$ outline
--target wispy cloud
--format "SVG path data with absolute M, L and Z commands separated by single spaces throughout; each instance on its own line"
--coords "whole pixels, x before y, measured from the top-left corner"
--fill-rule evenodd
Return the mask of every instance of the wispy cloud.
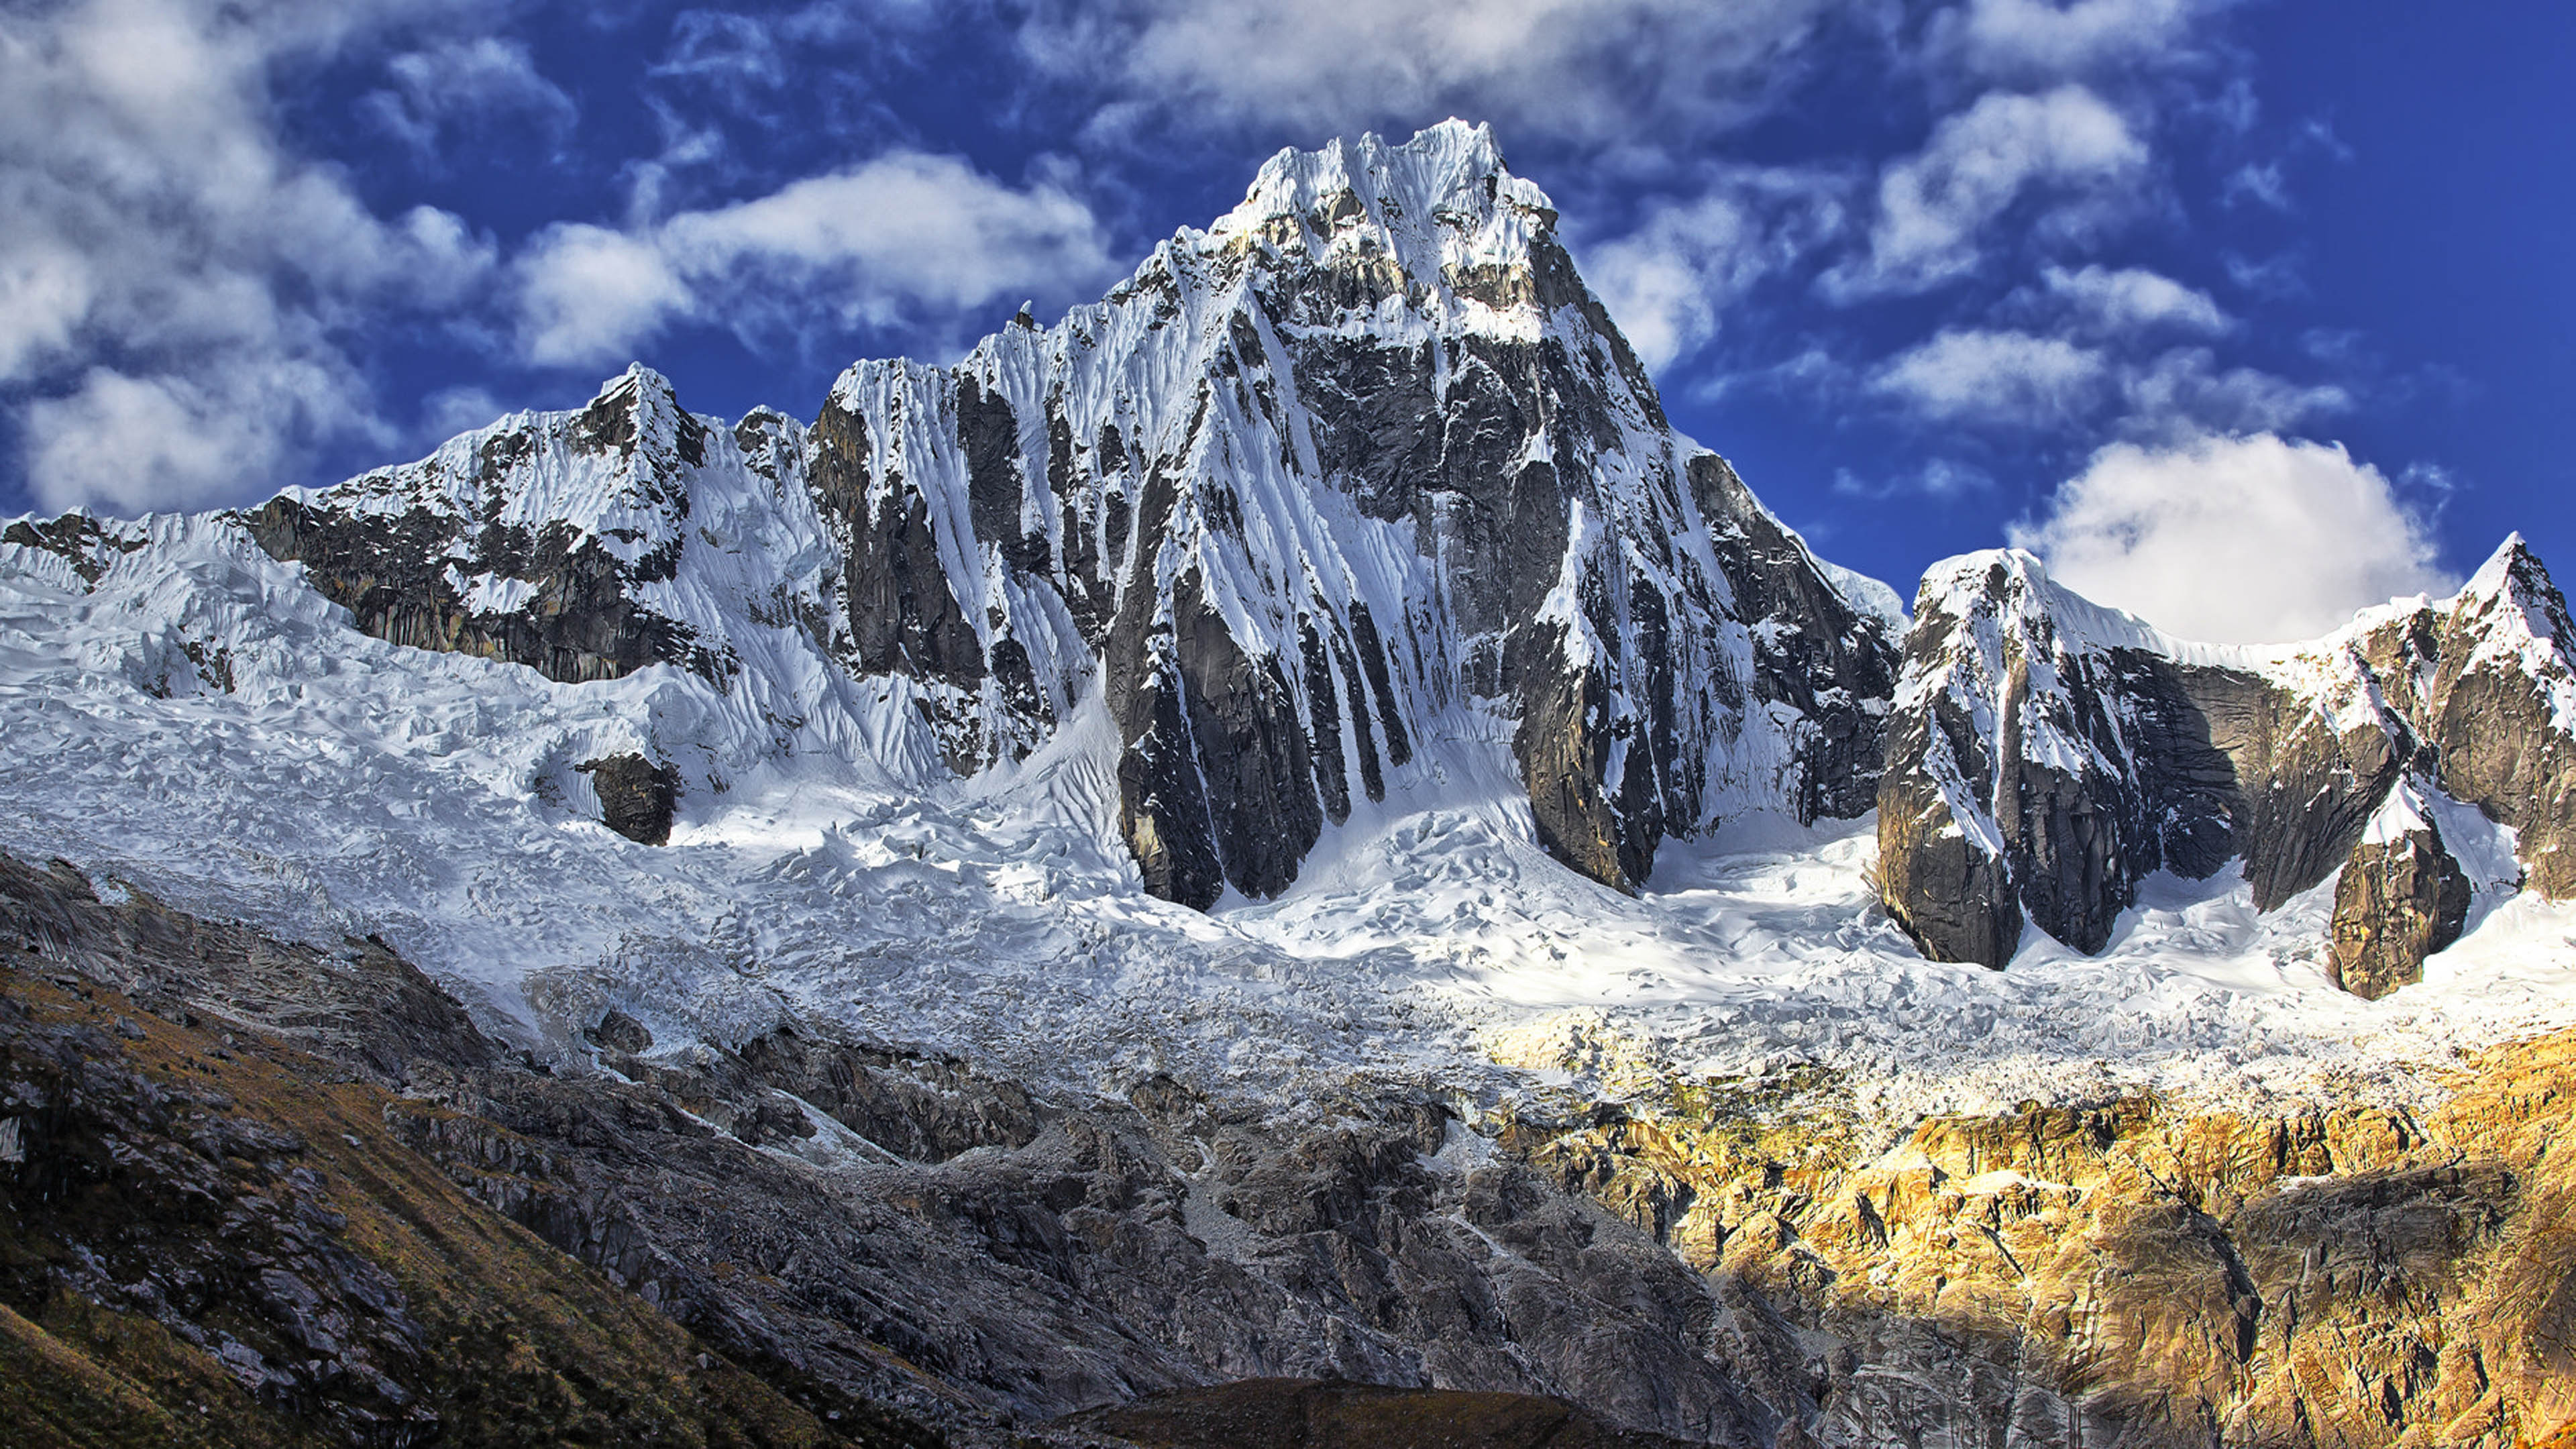
M 2186 54 L 2193 27 L 2206 13 L 2223 7 L 2223 0 L 2079 0 L 2062 5 L 2050 0 L 1969 0 L 1964 4 L 1937 12 L 1928 25 L 1928 50 L 1973 74 L 2000 79 L 2065 78 L 2117 67 L 2132 68 L 2142 60 L 2173 60 Z
M 2154 330 L 2168 330 L 2207 336 L 2224 335 L 2235 324 L 2210 295 L 2144 268 L 2112 269 L 2092 264 L 2074 271 L 2052 266 L 2042 272 L 2048 296 L 2068 306 L 2077 325 L 2099 334 L 2118 335 Z
M 1706 345 L 1719 331 L 1725 310 L 1766 279 L 1789 271 L 1844 226 L 1846 182 L 1832 174 L 1785 169 L 1736 168 L 1703 183 L 1706 189 L 1693 199 L 1659 199 L 1646 205 L 1632 231 L 1582 248 L 1586 274 L 1648 367 L 1660 369 Z
M 2041 94 L 1988 93 L 1966 110 L 1939 123 L 1922 151 L 1893 162 L 1882 173 L 1867 253 L 1826 274 L 1826 295 L 1846 301 L 1886 294 L 1919 293 L 1966 276 L 1981 267 L 1986 234 L 2025 194 L 2043 190 L 2063 196 L 2098 196 L 2144 171 L 2151 151 L 2122 114 L 2086 88 L 2068 84 Z
M 538 139 L 548 151 L 561 142 L 578 120 L 578 107 L 566 92 L 539 73 L 524 44 L 488 35 L 450 39 L 430 47 L 397 55 L 385 64 L 388 86 L 369 93 L 361 102 L 361 110 L 420 157 L 435 160 L 443 133 L 453 128 L 475 133 L 515 127 Z
M 1019 36 L 1024 52 L 1049 74 L 1124 102 L 1232 124 L 1283 123 L 1319 135 L 1446 111 L 1492 119 L 1513 134 L 1620 138 L 1657 119 L 1701 130 L 1756 114 L 1794 65 L 1798 49 L 1829 16 L 1873 20 L 1878 7 L 1854 0 L 1500 0 L 1470 6 L 1451 0 L 1110 0 L 1106 3 L 1039 0 Z
M 1935 420 L 1962 420 L 2035 428 L 2071 422 L 2093 407 L 2111 368 L 2103 353 L 2058 338 L 2015 331 L 1947 330 L 1895 357 L 1873 375 L 1870 387 Z

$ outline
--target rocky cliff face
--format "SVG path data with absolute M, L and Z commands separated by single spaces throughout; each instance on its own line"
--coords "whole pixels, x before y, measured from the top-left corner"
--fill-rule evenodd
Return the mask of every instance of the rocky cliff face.
M 2472 896 L 2470 879 L 2444 845 L 2437 826 L 2420 819 L 2402 830 L 2370 832 L 2355 848 L 2338 880 L 2329 956 L 2337 985 L 2372 1000 L 2420 978 L 2423 959 L 2456 941 L 2465 923 Z
M 2024 919 L 2078 951 L 2100 951 L 2144 876 L 2161 869 L 2198 879 L 2240 859 L 2259 909 L 2269 910 L 2347 869 L 2338 941 L 2377 943 L 2354 977 L 2384 990 L 2415 977 L 2423 956 L 2456 937 L 2468 886 L 2447 884 L 2437 832 L 2425 824 L 2423 852 L 2365 833 L 2414 776 L 2466 837 L 2512 830 L 2533 884 L 2557 898 L 2576 885 L 2559 878 L 2576 762 L 2576 680 L 2564 601 L 2520 539 L 2511 539 L 2458 596 L 2369 611 L 2337 636 L 2285 651 L 2226 650 L 2182 642 L 2065 591 L 2026 553 L 1980 553 L 1939 565 L 1925 580 L 1908 637 L 1878 802 L 1885 902 L 1930 956 L 2000 966 L 2015 952 Z
M 1199 906 L 1287 887 L 1323 830 L 1384 795 L 1430 749 L 1488 751 L 1503 733 L 1539 842 L 1573 868 L 1623 889 L 1647 878 L 1659 842 L 1753 808 L 1849 816 L 1870 806 L 1894 665 L 1892 596 L 1819 563 L 1718 458 L 1674 434 L 1642 369 L 1563 249 L 1547 197 L 1506 169 L 1485 130 L 1449 122 L 1412 139 L 1281 153 L 1211 230 L 1180 232 L 1104 299 L 1043 330 L 1025 315 L 950 368 L 870 361 L 847 371 L 812 426 L 760 411 L 731 426 L 681 409 L 667 381 L 639 366 L 577 413 L 520 415 L 450 442 L 430 458 L 247 510 L 238 523 L 372 635 L 506 660 L 576 683 L 670 665 L 723 695 L 632 750 L 686 795 L 787 750 L 831 749 L 917 781 L 1021 758 L 1096 700 L 1115 728 L 1118 823 L 1154 893 Z M 110 541 L 84 519 L 23 526 L 11 541 L 87 560 Z

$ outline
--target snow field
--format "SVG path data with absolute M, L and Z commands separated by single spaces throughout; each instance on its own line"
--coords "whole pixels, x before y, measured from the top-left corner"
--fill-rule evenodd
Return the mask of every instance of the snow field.
M 1055 1090 L 1115 1092 L 1150 1071 L 1287 1104 L 1354 1077 L 1407 1081 L 1483 1103 L 1527 1091 L 1653 1092 L 1679 1074 L 1729 1079 L 1824 1066 L 1864 1109 L 1898 1115 L 2150 1090 L 2224 1102 L 2263 1094 L 2421 1096 L 2435 1069 L 2482 1042 L 2576 1021 L 2576 910 L 2484 889 L 2474 929 L 2415 985 L 2371 1004 L 2332 989 L 2320 959 L 2332 882 L 2261 918 L 2241 880 L 2152 880 L 2102 958 L 2081 958 L 2038 935 L 2004 973 L 1924 962 L 1874 905 L 1872 824 L 1751 817 L 1663 851 L 1647 891 L 1629 898 L 1565 871 L 1538 851 L 1503 750 L 1507 721 L 1453 707 L 1381 805 L 1358 800 L 1278 901 L 1230 900 L 1206 916 L 1145 896 L 1115 832 L 1114 734 L 1096 698 L 1029 760 L 962 783 L 908 787 L 839 753 L 806 750 L 737 772 L 722 795 L 691 797 L 669 848 L 640 847 L 596 825 L 571 764 L 726 708 L 705 682 L 668 668 L 572 687 L 512 666 L 394 647 L 355 633 L 288 568 L 190 521 L 156 520 L 154 542 L 87 590 L 52 556 L 0 547 L 0 848 L 141 888 L 185 908 L 326 942 L 375 931 L 455 988 L 493 1025 L 542 1050 L 576 1051 L 565 1031 L 615 1004 L 646 1021 L 664 1051 L 740 1038 L 809 1012 L 883 1039 L 939 1047 Z M 205 684 L 183 645 L 228 651 L 233 691 Z M 2418 792 L 2403 808 L 2432 812 L 2450 840 L 2473 836 L 2453 803 Z

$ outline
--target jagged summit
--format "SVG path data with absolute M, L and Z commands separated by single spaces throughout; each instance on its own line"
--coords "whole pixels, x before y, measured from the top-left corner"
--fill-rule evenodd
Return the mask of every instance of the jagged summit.
M 1338 250 L 1358 260 L 1376 252 L 1390 257 L 1405 275 L 1427 284 L 1477 268 L 1526 264 L 1534 238 L 1551 233 L 1558 213 L 1539 186 L 1509 173 L 1488 126 L 1449 119 L 1400 144 L 1390 144 L 1371 132 L 1350 143 L 1338 139 L 1315 151 L 1283 150 L 1265 163 L 1240 205 L 1212 226 L 1207 235 L 1220 241 L 1251 239 L 1282 249 L 1303 248 L 1311 261 L 1327 264 Z
M 2092 601 L 2051 578 L 2044 561 L 2024 549 L 2010 548 L 1976 551 L 1938 561 L 1927 570 L 1919 586 L 1914 607 L 1916 617 L 1934 613 L 1957 619 L 1984 612 L 2012 619 L 2046 639 L 2064 635 L 2071 648 L 2147 648 L 2179 659 L 2221 665 L 2249 662 L 2269 652 L 2260 648 L 2202 643 L 2170 635 L 2139 616 Z

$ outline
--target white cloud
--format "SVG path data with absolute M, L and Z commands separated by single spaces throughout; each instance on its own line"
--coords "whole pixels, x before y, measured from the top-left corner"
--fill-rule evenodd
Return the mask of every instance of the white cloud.
M 655 333 L 671 315 L 689 309 L 693 295 L 653 241 L 587 224 L 563 224 L 542 232 L 516 264 L 520 279 L 520 331 L 522 348 L 530 360 L 544 366 L 603 361 L 627 353 Z
M 1839 12 L 1867 20 L 1881 9 L 1865 0 L 1591 0 L 1378 0 L 1364 5 L 1342 0 L 1042 0 L 1020 33 L 1021 48 L 1042 68 L 1085 85 L 1106 85 L 1127 99 L 1188 117 L 1285 124 L 1312 135 L 1449 112 L 1492 119 L 1515 134 L 1550 133 L 1596 139 L 1632 139 L 1649 118 L 1682 119 L 1694 129 L 1751 115 L 1795 68 L 1793 54 L 1823 17 Z
M 1874 502 L 1905 495 L 1913 495 L 1952 501 L 1977 493 L 1991 492 L 1996 486 L 1996 479 L 1979 468 L 1936 457 L 1927 461 L 1920 469 L 1872 483 L 1847 470 L 1839 470 L 1831 489 L 1838 494 Z
M 2399 595 L 2449 590 L 2457 581 L 2438 567 L 2430 534 L 2375 467 L 2355 462 L 2343 448 L 2261 433 L 2242 437 L 2204 436 L 2164 449 L 2118 443 L 2099 452 L 2082 474 L 2060 486 L 2044 523 L 2012 529 L 2012 543 L 2042 555 L 2054 578 L 2087 597 L 2138 614 L 2173 634 L 2217 642 L 2274 643 L 2314 638 L 2346 623 L 2354 611 Z
M 1705 345 L 1719 330 L 1722 311 L 1765 278 L 1784 270 L 1841 225 L 1839 185 L 1830 178 L 1789 171 L 1737 171 L 1721 176 L 1696 200 L 1660 202 L 1647 208 L 1634 229 L 1615 239 L 1582 248 L 1585 274 L 1646 366 L 1659 370 Z
M 539 73 L 524 45 L 490 36 L 451 40 L 394 57 L 385 67 L 393 86 L 368 94 L 361 106 L 390 133 L 424 156 L 434 153 L 443 126 L 487 127 L 504 118 L 524 121 L 551 140 L 567 132 L 578 119 L 578 107 L 564 91 Z
M 2019 329 L 1947 329 L 1879 365 L 1868 375 L 1868 390 L 1897 401 L 1917 416 L 1940 423 L 2033 429 L 2093 426 L 2105 416 L 2116 434 L 2141 441 L 2166 442 L 2209 434 L 2279 431 L 2350 409 L 2352 397 L 2339 386 L 2301 383 L 2248 367 L 2223 368 L 2211 348 L 2181 345 L 2150 354 L 2127 351 L 2122 335 L 2095 328 L 2098 344 Z
M 2232 329 L 2233 321 L 2209 295 L 2149 270 L 2133 268 L 2113 270 L 2090 264 L 2076 272 L 2050 266 L 2043 274 L 2048 293 L 2073 307 L 2087 324 L 2102 333 L 2125 334 L 2159 327 L 2207 335 L 2220 335 Z
M 2219 192 L 2222 205 L 2233 206 L 2239 198 L 2248 198 L 2277 212 L 2288 213 L 2294 209 L 2282 167 L 2278 162 L 2246 163 L 2230 174 Z
M 271 72 L 328 61 L 362 35 L 427 7 L 388 4 L 236 6 L 205 0 L 77 0 L 0 20 L 0 386 L 12 393 L 30 492 L 56 506 L 85 501 L 124 507 L 219 498 L 274 484 L 304 448 L 329 437 L 376 435 L 364 387 L 342 347 L 351 327 L 388 309 L 444 307 L 465 296 L 492 264 L 490 248 L 449 214 L 424 208 L 393 218 L 373 213 L 338 169 L 304 161 L 278 135 Z M 151 436 L 156 426 L 194 428 L 194 436 Z
M 2342 388 L 2330 385 L 2304 385 L 2248 367 L 2222 369 L 2210 349 L 2194 347 L 2172 349 L 2143 364 L 2124 368 L 2121 383 L 2132 433 L 2178 435 L 2205 432 L 2252 433 L 2276 431 L 2349 409 L 2353 400 Z
M 493 393 L 479 386 L 465 385 L 438 390 L 425 399 L 421 409 L 422 432 L 432 437 L 444 439 L 489 424 L 503 415 L 505 407 Z
M 1931 418 L 2041 427 L 2071 421 L 2092 406 L 2110 369 L 2102 353 L 2056 338 L 2015 331 L 1947 330 L 1896 357 L 1873 374 L 1870 386 Z
M 954 310 L 1027 294 L 1058 293 L 1105 278 L 1111 266 L 1098 223 L 1086 205 L 1053 183 L 1010 189 L 953 158 L 898 151 L 853 169 L 799 181 L 766 196 L 720 208 L 688 212 L 627 232 L 580 224 L 550 227 L 519 261 L 521 342 L 530 360 L 547 364 L 619 361 L 671 320 L 716 320 L 746 333 L 781 325 L 804 331 L 818 310 L 841 327 L 891 324 L 918 308 Z
M 2037 95 L 1990 93 L 1938 124 L 1923 151 L 1889 165 L 1883 173 L 1867 257 L 1840 267 L 1825 277 L 1826 295 L 1846 300 L 1875 294 L 1922 292 L 1973 272 L 1981 263 L 1983 234 L 2027 191 L 2039 188 L 2099 193 L 2142 172 L 2150 150 L 2120 113 L 2082 86 L 2067 85 Z
M 274 482 L 293 456 L 300 438 L 347 425 L 382 443 L 391 436 L 370 418 L 349 374 L 327 362 L 283 356 L 249 356 L 227 369 L 193 377 L 166 372 L 136 376 L 106 368 L 91 368 L 70 393 L 33 402 L 25 417 L 32 489 L 38 503 L 56 511 L 82 504 L 124 513 L 185 508 L 220 501 L 250 480 Z
M 2064 6 L 2049 0 L 1969 0 L 1965 5 L 1939 13 L 1929 27 L 1930 48 L 1979 74 L 2002 77 L 2069 76 L 2153 59 L 2180 51 L 2193 23 L 2216 6 L 2201 0 L 2077 0 Z

